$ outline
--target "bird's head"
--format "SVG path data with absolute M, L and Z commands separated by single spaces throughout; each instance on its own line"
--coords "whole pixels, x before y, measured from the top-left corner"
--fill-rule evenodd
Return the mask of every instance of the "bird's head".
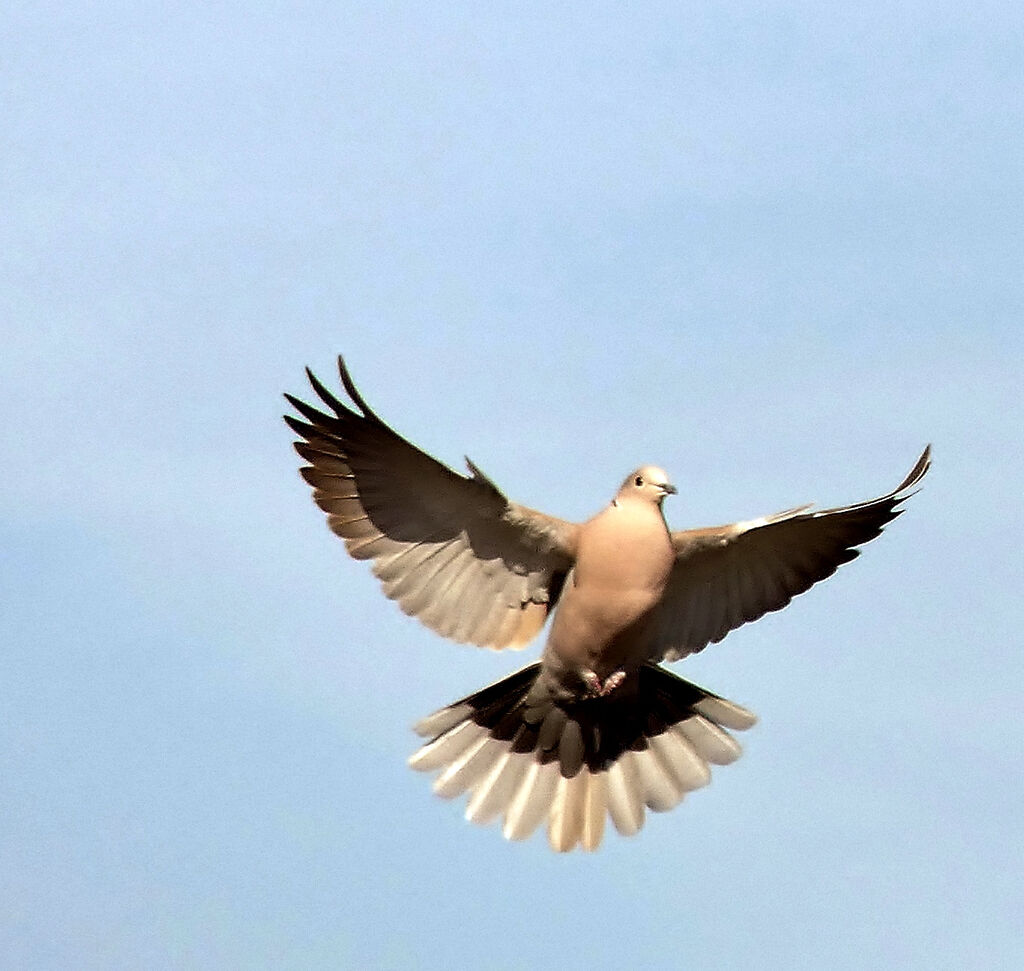
M 666 472 L 659 467 L 647 465 L 640 468 L 631 473 L 623 482 L 616 497 L 617 501 L 638 499 L 655 504 L 660 504 L 666 495 L 678 493 L 676 487 L 672 485 Z

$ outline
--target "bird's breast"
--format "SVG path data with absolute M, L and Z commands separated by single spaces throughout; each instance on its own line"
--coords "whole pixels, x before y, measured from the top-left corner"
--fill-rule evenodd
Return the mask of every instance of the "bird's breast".
M 674 558 L 670 537 L 659 511 L 649 516 L 627 518 L 614 511 L 593 520 L 583 532 L 574 570 L 577 586 L 634 599 L 653 598 L 655 602 L 660 597 L 668 578 Z
M 661 599 L 674 557 L 668 533 L 659 512 L 656 518 L 634 520 L 624 529 L 620 520 L 611 516 L 591 522 L 584 531 L 573 570 L 558 606 L 548 640 L 549 648 L 566 660 L 573 659 L 595 670 L 620 665 L 635 652 L 639 658 L 643 620 Z

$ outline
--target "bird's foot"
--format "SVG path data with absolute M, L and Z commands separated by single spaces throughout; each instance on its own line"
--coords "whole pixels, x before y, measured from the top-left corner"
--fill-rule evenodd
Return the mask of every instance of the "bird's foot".
M 586 687 L 585 697 L 600 697 L 603 685 L 600 678 L 596 673 L 588 669 L 581 669 L 580 676 Z
M 579 673 L 586 687 L 586 698 L 604 697 L 608 695 L 623 683 L 627 674 L 621 670 L 614 671 L 603 683 L 596 673 L 588 669 L 584 669 Z
M 601 691 L 602 696 L 608 695 L 622 684 L 626 677 L 625 671 L 621 670 L 617 670 L 610 675 L 605 681 Z

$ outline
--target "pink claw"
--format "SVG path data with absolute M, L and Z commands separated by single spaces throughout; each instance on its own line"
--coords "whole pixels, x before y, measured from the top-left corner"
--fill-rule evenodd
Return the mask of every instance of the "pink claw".
M 581 678 L 584 682 L 587 688 L 587 697 L 596 697 L 601 695 L 603 691 L 603 687 L 600 678 L 592 671 L 588 669 L 583 669 L 580 673 Z
M 608 677 L 600 691 L 600 695 L 604 696 L 609 694 L 622 684 L 626 677 L 626 673 L 622 670 L 618 670 Z

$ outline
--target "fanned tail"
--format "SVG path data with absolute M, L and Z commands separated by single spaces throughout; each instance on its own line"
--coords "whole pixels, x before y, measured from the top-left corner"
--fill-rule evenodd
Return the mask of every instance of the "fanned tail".
M 537 662 L 430 715 L 415 726 L 417 733 L 429 739 L 409 760 L 410 767 L 423 771 L 440 770 L 433 791 L 447 799 L 469 792 L 466 818 L 484 825 L 502 815 L 505 838 L 525 840 L 546 820 L 550 845 L 555 851 L 594 850 L 601 844 L 607 816 L 622 835 L 633 835 L 644 825 L 646 808 L 660 813 L 676 806 L 687 793 L 710 782 L 710 764 L 726 765 L 738 759 L 742 748 L 726 729 L 745 730 L 757 721 L 752 713 L 653 664 L 646 664 L 608 696 L 565 701 L 549 688 Z

